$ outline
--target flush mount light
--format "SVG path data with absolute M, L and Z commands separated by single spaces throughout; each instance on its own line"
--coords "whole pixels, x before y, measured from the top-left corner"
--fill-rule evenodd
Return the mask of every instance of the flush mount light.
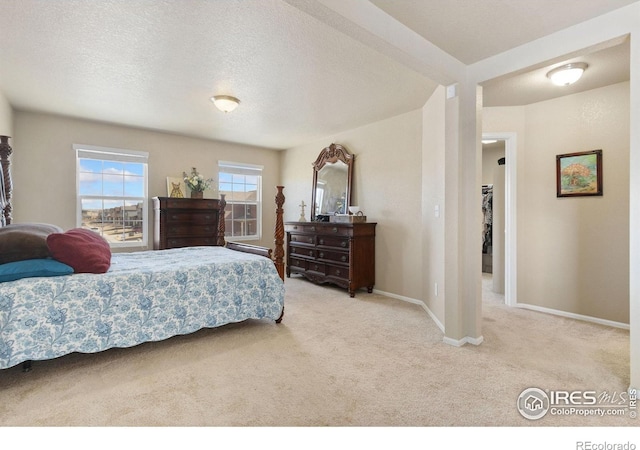
M 495 143 L 498 141 L 495 139 L 484 139 L 480 142 L 482 142 L 482 144 L 490 144 Z
M 239 105 L 240 101 L 236 98 L 231 96 L 224 95 L 212 96 L 211 100 L 215 105 L 218 109 L 226 113 L 233 111 Z
M 580 63 L 572 63 L 563 65 L 555 68 L 547 73 L 547 77 L 555 84 L 559 86 L 567 86 L 578 81 L 588 66 L 586 63 L 578 62 Z

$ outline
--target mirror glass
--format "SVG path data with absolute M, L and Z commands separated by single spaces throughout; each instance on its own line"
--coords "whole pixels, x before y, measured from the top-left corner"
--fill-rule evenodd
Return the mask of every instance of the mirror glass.
M 316 203 L 318 206 L 316 212 L 323 215 L 346 214 L 346 194 L 348 186 L 347 180 L 348 176 L 347 165 L 341 161 L 326 164 L 318 173 L 316 185 Z
M 336 214 L 347 214 L 350 203 L 352 170 L 353 166 L 353 156 L 342 146 L 334 144 L 323 149 L 315 163 L 313 163 L 314 169 L 312 196 L 311 221 L 320 220 L 324 217 Z

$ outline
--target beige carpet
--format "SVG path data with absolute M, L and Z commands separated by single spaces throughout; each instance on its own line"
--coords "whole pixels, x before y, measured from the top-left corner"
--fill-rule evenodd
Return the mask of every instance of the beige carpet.
M 502 305 L 500 297 L 487 295 L 484 303 L 483 345 L 457 348 L 442 343 L 443 335 L 420 306 L 362 291 L 352 300 L 343 289 L 320 287 L 298 278 L 286 279 L 287 294 L 285 320 L 279 325 L 266 321 L 246 322 L 126 349 L 116 349 L 93 355 L 74 354 L 51 361 L 34 363 L 32 373 L 22 373 L 19 367 L 0 371 L 0 426 L 483 426 L 626 426 L 639 424 L 629 418 L 609 417 L 548 416 L 535 422 L 522 418 L 515 407 L 517 398 L 524 388 L 596 390 L 621 393 L 628 388 L 629 358 L 628 332 Z

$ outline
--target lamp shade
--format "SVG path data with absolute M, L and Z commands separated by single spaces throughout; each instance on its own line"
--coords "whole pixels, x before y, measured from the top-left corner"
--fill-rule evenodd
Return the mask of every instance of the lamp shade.
M 569 63 L 555 68 L 547 73 L 547 77 L 555 84 L 559 86 L 567 86 L 574 83 L 579 80 L 588 66 L 586 63 Z
M 236 98 L 231 96 L 223 95 L 219 95 L 217 96 L 211 97 L 211 100 L 215 105 L 218 109 L 226 113 L 233 111 L 239 105 L 240 101 Z

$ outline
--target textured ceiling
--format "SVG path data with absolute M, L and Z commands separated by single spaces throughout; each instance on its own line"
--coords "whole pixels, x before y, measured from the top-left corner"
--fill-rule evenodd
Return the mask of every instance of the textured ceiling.
M 371 0 L 352 0 L 352 4 L 336 0 L 104 0 L 92 3 L 85 0 L 23 0 L 2 2 L 0 17 L 0 89 L 16 109 L 53 113 L 206 138 L 273 148 L 287 148 L 422 107 L 437 85 L 399 57 L 368 44 L 365 31 L 352 24 L 336 27 L 335 21 L 307 13 L 309 9 L 373 5 L 383 9 L 382 19 L 402 23 L 464 63 L 476 61 L 627 4 L 631 0 L 482 0 Z M 523 78 L 486 83 L 487 99 L 495 93 L 496 103 L 513 102 L 513 92 L 535 92 L 525 101 L 535 101 L 543 86 L 527 91 L 535 83 Z M 208 99 L 217 93 L 240 97 L 241 106 L 231 114 L 220 113 Z M 352 28 L 353 34 L 340 32 Z
M 42 1 L 3 2 L 0 20 L 0 87 L 14 107 L 169 131 L 182 134 L 276 148 L 284 148 L 344 130 L 353 128 L 421 107 L 436 87 L 435 83 L 356 41 L 347 37 L 282 1 L 248 0 L 201 1 L 191 0 L 103 0 L 96 2 L 81 0 Z M 209 100 L 214 93 L 237 96 L 242 101 L 237 111 L 224 115 Z
M 369 0 L 374 4 L 403 24 L 467 65 L 500 53 L 619 8 L 633 3 L 638 0 L 443 0 Z

